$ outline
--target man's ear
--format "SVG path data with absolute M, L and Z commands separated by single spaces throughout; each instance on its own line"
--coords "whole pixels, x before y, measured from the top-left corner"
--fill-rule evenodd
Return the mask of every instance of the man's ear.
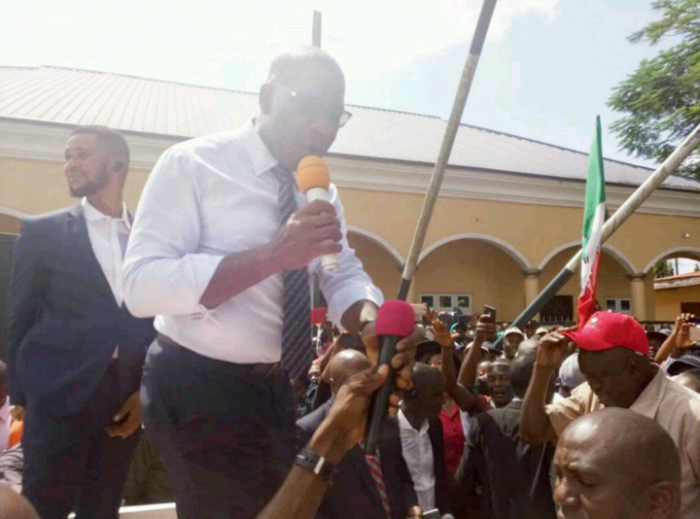
M 262 85 L 259 94 L 259 103 L 262 114 L 266 114 L 270 113 L 272 103 L 272 99 L 273 89 L 271 83 L 266 83 Z
M 124 158 L 120 156 L 112 156 L 109 160 L 109 168 L 111 173 L 116 173 L 121 172 L 126 173 L 126 163 Z
M 649 507 L 647 517 L 654 519 L 665 519 L 676 516 L 680 507 L 680 489 L 676 487 L 670 482 L 659 482 L 648 487 L 644 494 Z

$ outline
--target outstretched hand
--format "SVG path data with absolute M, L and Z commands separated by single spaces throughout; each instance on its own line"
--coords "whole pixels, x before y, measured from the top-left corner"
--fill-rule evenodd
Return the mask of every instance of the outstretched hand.
M 677 317 L 674 332 L 676 336 L 675 345 L 676 349 L 681 350 L 686 350 L 692 347 L 697 342 L 690 339 L 690 329 L 697 325 L 691 321 L 695 316 L 691 314 L 682 314 Z
M 436 342 L 443 348 L 447 348 L 454 347 L 454 341 L 459 338 L 459 333 L 451 334 L 446 323 L 438 319 L 434 319 L 429 329 L 433 335 Z
M 345 384 L 341 386 L 334 398 L 333 404 L 327 416 L 312 438 L 310 444 L 315 450 L 320 452 L 331 461 L 337 462 L 353 447 L 364 439 L 371 399 L 372 395 L 378 390 L 387 379 L 389 372 L 388 366 L 384 365 L 377 368 L 371 368 L 355 375 Z M 398 395 L 391 395 L 390 400 L 390 406 L 397 407 L 399 403 Z

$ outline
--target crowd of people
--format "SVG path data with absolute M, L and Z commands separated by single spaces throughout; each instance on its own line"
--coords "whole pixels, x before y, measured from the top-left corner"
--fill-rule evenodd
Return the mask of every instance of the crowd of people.
M 599 311 L 579 328 L 498 327 L 491 312 L 450 323 L 451 316 L 427 311 L 410 334 L 398 341 L 390 366 L 379 365 L 380 345 L 376 322 L 383 297 L 348 244 L 342 202 L 331 183 L 327 200 L 306 201 L 294 183 L 294 171 L 303 156 L 324 155 L 351 114 L 344 109 L 345 76 L 333 58 L 317 48 L 303 48 L 276 57 L 259 95 L 260 114 L 240 129 L 179 143 L 165 152 L 149 176 L 135 216 L 126 209 L 122 195 L 131 157 L 125 138 L 114 129 L 92 126 L 75 127 L 66 144 L 64 172 L 76 206 L 48 214 L 24 218 L 14 251 L 10 288 L 9 362 L 0 365 L 0 481 L 0 518 L 114 519 L 121 505 L 173 500 L 182 519 L 336 519 L 471 518 L 515 519 L 700 518 L 700 349 L 690 338 L 693 316 L 681 315 L 668 335 L 646 330 L 629 315 Z M 363 440 L 372 395 L 392 376 L 395 388 L 377 450 L 372 453 Z M 315 274 L 328 305 L 328 318 L 312 341 L 310 279 Z M 325 272 L 318 257 L 336 254 L 337 272 Z
M 688 338 L 692 315 L 680 315 L 673 330 L 663 334 L 663 343 L 657 343 L 658 332 L 646 331 L 630 316 L 598 311 L 584 330 L 538 327 L 528 327 L 526 332 L 513 327 L 499 333 L 488 317 L 450 326 L 436 316 L 423 329 L 423 339 L 417 347 L 413 389 L 403 392 L 401 405 L 380 449 L 384 492 L 372 487 L 372 464 L 362 463 L 362 446 L 356 445 L 339 466 L 319 510 L 319 518 L 372 517 L 367 511 L 373 509 L 380 518 L 383 503 L 389 517 L 407 517 L 417 505 L 423 512 L 438 509 L 441 517 L 470 518 L 534 518 L 563 517 L 582 517 L 580 508 L 593 517 L 655 517 L 641 507 L 640 493 L 622 495 L 615 505 L 622 515 L 598 515 L 587 511 L 585 502 L 570 499 L 561 467 L 555 460 L 555 449 L 571 421 L 607 406 L 635 411 L 661 424 L 648 430 L 680 448 L 671 455 L 684 470 L 676 498 L 680 512 L 670 507 L 662 517 L 694 517 L 700 510 L 700 433 L 700 397 L 696 396 L 700 372 L 694 367 L 700 359 L 700 348 Z M 321 373 L 312 379 L 304 409 L 315 409 L 297 421 L 300 441 L 305 444 L 328 413 L 341 382 L 371 365 L 358 346 L 341 334 L 320 358 L 309 373 Z M 616 447 L 620 452 L 617 464 L 591 468 L 613 472 L 604 475 L 610 483 L 636 478 L 641 468 L 651 480 L 666 469 L 653 451 L 646 466 L 629 465 L 636 455 L 624 459 L 623 447 Z M 615 423 L 625 448 L 652 440 L 643 436 L 635 437 L 621 425 L 639 419 L 615 412 L 580 423 Z M 504 338 L 502 351 L 494 349 L 499 334 Z

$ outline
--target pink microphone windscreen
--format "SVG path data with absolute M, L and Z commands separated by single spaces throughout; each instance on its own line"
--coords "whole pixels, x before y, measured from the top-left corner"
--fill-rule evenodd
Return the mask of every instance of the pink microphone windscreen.
M 394 335 L 402 337 L 408 337 L 414 331 L 415 318 L 415 314 L 412 306 L 405 301 L 395 300 L 388 300 L 379 309 L 375 326 L 376 335 Z

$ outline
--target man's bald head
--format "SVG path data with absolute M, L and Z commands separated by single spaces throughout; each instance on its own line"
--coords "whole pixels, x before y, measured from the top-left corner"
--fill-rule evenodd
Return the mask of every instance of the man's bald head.
M 443 377 L 440 371 L 433 367 L 423 363 L 416 363 L 412 372 L 412 377 L 413 387 L 409 390 L 403 390 L 403 396 L 402 409 L 407 413 L 419 420 L 432 420 L 437 418 L 444 403 L 444 396 L 445 386 Z
M 344 75 L 340 66 L 332 56 L 318 47 L 303 45 L 276 56 L 271 63 L 268 76 L 268 82 L 276 81 L 292 88 L 297 86 L 299 82 L 309 76 L 313 78 L 319 73 L 335 81 L 344 88 Z
M 582 416 L 570 424 L 560 436 L 554 460 L 554 469 L 557 477 L 554 490 L 555 501 L 562 507 L 562 517 L 567 519 L 585 516 L 594 519 L 598 517 L 608 517 L 636 519 L 649 518 L 673 518 L 679 509 L 681 472 L 679 455 L 676 445 L 666 431 L 655 421 L 629 410 L 617 408 L 609 408 Z
M 532 352 L 536 352 L 540 342 L 538 338 L 534 337 L 524 341 L 519 345 L 518 349 L 517 356 L 525 355 Z
M 7 486 L 0 483 L 0 519 L 41 519 L 27 499 Z
M 333 143 L 340 127 L 349 117 L 344 105 L 345 79 L 339 64 L 326 52 L 315 47 L 303 46 L 277 56 L 272 62 L 267 82 L 262 85 L 259 96 L 260 113 L 256 120 L 256 126 L 263 141 L 282 167 L 294 172 L 300 160 L 305 156 L 311 155 L 324 156 Z
M 343 350 L 334 356 L 329 365 L 330 382 L 332 393 L 335 394 L 342 385 L 343 385 L 354 375 L 370 368 L 371 364 L 368 358 L 361 353 L 355 350 Z

